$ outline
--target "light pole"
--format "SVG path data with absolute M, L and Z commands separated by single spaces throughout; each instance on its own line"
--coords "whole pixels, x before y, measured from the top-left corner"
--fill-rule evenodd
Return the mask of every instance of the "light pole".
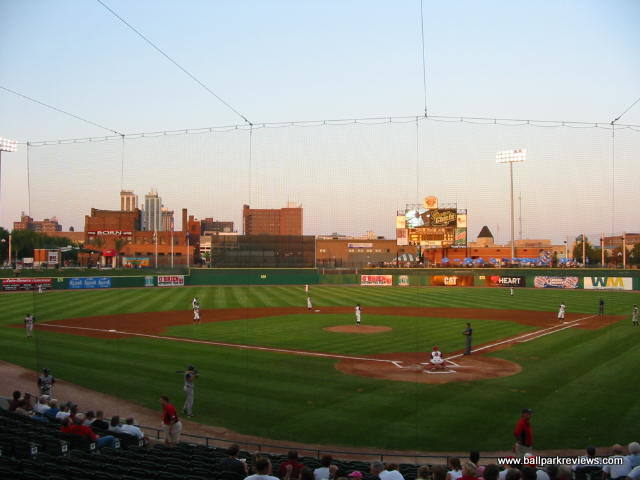
M 2 156 L 2 152 L 17 152 L 17 141 L 7 139 L 0 137 L 0 202 L 1 200 L 1 170 L 2 162 L 1 164 Z
M 526 159 L 526 149 L 514 149 L 512 150 L 500 151 L 496 153 L 496 163 L 499 164 L 509 163 L 510 185 L 510 223 L 511 245 L 511 258 L 513 259 L 515 256 L 514 229 L 514 207 L 513 184 L 513 163 L 522 162 Z

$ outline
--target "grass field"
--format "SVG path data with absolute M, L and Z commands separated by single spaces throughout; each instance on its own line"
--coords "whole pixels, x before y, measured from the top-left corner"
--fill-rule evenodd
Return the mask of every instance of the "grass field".
M 640 329 L 632 329 L 630 319 L 598 330 L 569 329 L 490 354 L 521 364 L 523 372 L 513 376 L 473 382 L 435 385 L 390 381 L 346 375 L 334 369 L 335 359 L 307 357 L 143 338 L 99 339 L 41 331 L 29 342 L 21 329 L 0 328 L 0 359 L 35 369 L 47 366 L 60 378 L 156 409 L 159 394 L 168 394 L 181 404 L 181 376 L 173 373 L 193 362 L 202 373 L 195 398 L 198 422 L 219 425 L 244 433 L 284 440 L 389 449 L 413 449 L 429 451 L 510 449 L 512 428 L 523 406 L 534 408 L 535 445 L 540 449 L 602 445 L 637 440 L 637 426 L 640 422 L 640 381 L 638 377 Z M 322 327 L 353 323 L 351 314 L 315 314 L 251 318 L 251 308 L 266 306 L 304 306 L 305 296 L 300 287 L 188 287 L 168 289 L 136 289 L 0 294 L 0 326 L 20 322 L 26 313 L 34 311 L 40 321 L 119 313 L 188 310 L 192 296 L 200 297 L 202 308 L 247 308 L 246 320 L 172 327 L 166 333 L 174 336 L 344 354 L 370 354 L 427 351 L 435 342 L 446 351 L 462 349 L 461 331 L 466 320 L 367 315 L 366 306 L 434 306 L 534 310 L 548 316 L 564 300 L 570 312 L 595 313 L 600 297 L 606 300 L 607 313 L 630 315 L 632 303 L 640 303 L 639 293 L 521 289 L 511 298 L 506 290 L 474 288 L 360 287 L 318 286 L 312 292 L 316 307 L 363 304 L 365 323 L 394 327 L 390 332 L 371 335 L 354 335 L 325 332 Z M 474 320 L 474 342 L 482 343 L 534 329 L 514 322 Z

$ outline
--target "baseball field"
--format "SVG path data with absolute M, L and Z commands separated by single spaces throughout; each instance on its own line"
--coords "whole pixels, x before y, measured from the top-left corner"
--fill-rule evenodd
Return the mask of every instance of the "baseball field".
M 166 393 L 181 406 L 183 377 L 175 372 L 193 363 L 201 374 L 197 383 L 194 420 L 265 438 L 332 445 L 431 451 L 508 450 L 512 443 L 512 429 L 522 407 L 534 409 L 535 446 L 539 449 L 572 448 L 636 441 L 640 419 L 640 328 L 631 327 L 631 305 L 640 302 L 640 293 L 608 291 L 519 289 L 510 297 L 508 289 L 490 288 L 311 286 L 313 310 L 306 309 L 306 295 L 302 286 L 211 286 L 193 287 L 11 293 L 0 295 L 0 359 L 32 369 L 51 368 L 56 377 L 156 409 L 158 396 Z M 429 372 L 423 364 L 436 344 L 448 359 L 444 370 Z M 28 312 L 37 316 L 35 337 L 28 340 L 20 323 Z M 462 356 L 466 323 L 472 323 L 474 354 Z M 202 324 L 192 325 L 191 300 L 195 296 L 200 300 Z M 362 325 L 355 328 L 353 307 L 362 304 Z M 559 303 L 567 304 L 566 322 L 556 320 Z M 597 315 L 599 299 L 605 300 L 606 316 Z

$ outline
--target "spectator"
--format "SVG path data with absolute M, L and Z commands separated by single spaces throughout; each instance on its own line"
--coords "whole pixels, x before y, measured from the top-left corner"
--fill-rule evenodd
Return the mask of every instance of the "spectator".
M 95 419 L 95 413 L 91 410 L 89 411 L 87 411 L 85 415 L 86 417 L 84 424 L 85 425 L 90 427 Z
M 612 465 L 610 464 L 604 465 L 603 470 L 605 474 L 605 479 L 608 478 L 612 480 L 623 480 L 627 477 L 631 470 L 629 458 L 623 456 L 624 451 L 622 446 L 618 444 L 614 444 L 612 448 L 613 458 L 622 458 L 622 465 Z
M 586 456 L 580 457 L 579 462 L 572 466 L 572 470 L 576 472 L 581 472 L 585 473 L 590 472 L 596 472 L 602 470 L 602 466 L 595 462 L 596 456 L 596 449 L 592 446 L 588 446 L 586 449 Z
M 471 451 L 469 456 L 469 460 L 476 465 L 476 476 L 479 477 L 483 477 L 484 467 L 483 467 L 479 465 L 480 453 L 477 451 Z
M 56 419 L 61 422 L 63 419 L 70 416 L 70 411 L 68 404 L 65 404 L 60 407 L 60 409 L 56 415 Z
M 54 398 L 49 400 L 49 406 L 50 408 L 46 411 L 44 415 L 51 421 L 56 421 L 57 419 L 57 415 L 60 411 L 58 407 L 58 400 Z
M 441 465 L 437 465 L 437 466 L 432 467 L 431 471 L 432 475 L 432 480 L 445 480 L 447 475 L 447 469 L 446 467 Z
M 67 418 L 64 421 L 69 423 L 67 426 L 63 425 L 61 431 L 68 434 L 76 435 L 87 438 L 96 443 L 97 448 L 110 447 L 114 448 L 115 442 L 115 438 L 110 435 L 102 437 L 98 437 L 89 427 L 83 425 L 84 421 L 86 418 L 84 414 L 80 413 L 75 416 L 74 422 Z
M 352 471 L 346 478 L 346 480 L 353 479 L 363 479 L 363 475 L 362 472 L 358 471 Z M 344 477 L 339 477 L 342 478 Z
M 308 467 L 304 467 L 301 471 L 300 476 L 300 480 L 315 480 L 314 474 L 312 469 Z
M 297 451 L 292 450 L 288 452 L 287 460 L 281 463 L 279 469 L 279 474 L 280 478 L 284 478 L 299 479 L 301 471 L 304 467 L 304 465 L 298 461 L 298 455 Z
M 447 474 L 446 480 L 455 480 L 459 479 L 462 475 L 461 466 L 460 460 L 456 457 L 449 458 L 449 470 Z
M 315 480 L 328 480 L 334 478 L 337 470 L 336 466 L 331 463 L 333 459 L 331 455 L 323 455 L 320 461 L 322 466 L 314 470 L 314 476 Z
M 639 480 L 640 478 L 640 465 L 632 470 L 631 470 L 628 475 L 627 478 L 631 480 Z
M 484 468 L 482 477 L 486 480 L 498 480 L 500 472 L 500 470 L 498 466 L 494 464 L 489 464 Z
M 417 471 L 417 475 L 416 480 L 430 480 L 430 471 L 429 467 L 425 465 L 426 466 L 420 466 Z
M 97 429 L 102 430 L 104 431 L 109 429 L 109 423 L 104 420 L 103 415 L 103 411 L 99 410 L 96 413 L 95 419 L 92 421 L 91 426 L 93 429 Z
M 121 426 L 120 417 L 116 415 L 112 416 L 108 429 L 108 430 L 113 432 L 120 433 L 121 431 Z
M 134 424 L 134 417 L 128 417 L 125 424 L 120 426 L 120 432 L 131 435 L 135 437 L 140 440 L 144 439 L 144 434 L 140 428 Z
M 514 430 L 515 441 L 515 445 L 514 449 L 516 457 L 521 458 L 527 453 L 532 453 L 533 449 L 533 433 L 530 421 L 533 411 L 528 408 L 524 408 Z
M 164 395 L 160 397 L 160 402 L 163 409 L 162 416 L 162 420 L 166 445 L 172 447 L 176 445 L 179 442 L 182 429 L 182 425 L 178 417 L 175 407 L 170 402 L 168 397 Z
M 383 463 L 379 461 L 375 461 L 370 464 L 370 475 L 372 476 L 372 480 L 379 480 L 380 478 L 380 474 L 384 469 L 385 468 Z
M 636 442 L 631 442 L 628 446 L 628 450 L 629 454 L 625 457 L 629 460 L 630 468 L 633 469 L 640 466 L 640 443 Z
M 536 470 L 534 467 L 530 466 L 526 466 L 522 468 L 522 480 L 537 480 L 537 475 Z
M 12 395 L 12 399 L 9 404 L 9 411 L 10 411 L 14 412 L 17 408 L 21 408 L 23 403 L 21 399 L 21 392 L 19 391 L 14 391 Z
M 564 465 L 559 465 L 557 469 L 556 477 L 555 475 L 556 480 L 571 480 L 572 478 L 572 472 L 570 468 L 568 466 Z
M 51 408 L 48 404 L 49 398 L 47 395 L 41 395 L 38 400 L 38 402 L 34 407 L 34 411 L 41 415 L 43 415 Z
M 25 410 L 30 413 L 33 412 L 33 399 L 30 393 L 25 393 L 23 398 L 21 407 Z
M 248 469 L 246 461 L 247 460 L 243 461 L 237 458 L 240 449 L 237 444 L 231 444 L 227 450 L 228 457 L 224 459 L 220 462 L 220 470 L 222 471 L 233 472 L 244 476 L 248 476 Z
M 385 468 L 379 475 L 380 480 L 404 480 L 404 478 L 398 470 L 398 465 L 391 463 L 387 464 Z
M 73 404 L 72 402 L 68 402 L 69 408 L 70 419 L 74 420 L 76 415 L 78 414 L 78 408 L 77 404 Z
M 474 462 L 469 461 L 465 461 L 462 466 L 462 476 L 459 478 L 462 480 L 477 480 L 477 473 L 476 475 L 477 468 Z
M 506 474 L 505 479 L 506 480 L 520 480 L 522 477 L 521 471 L 516 468 L 509 468 Z
M 272 471 L 272 467 L 271 463 L 269 459 L 265 457 L 257 457 L 255 463 L 256 474 L 246 477 L 246 480 L 278 480 L 277 478 L 271 475 Z
M 505 469 L 499 472 L 499 480 L 506 480 L 506 476 L 507 476 L 509 471 L 513 469 L 518 470 L 518 473 L 520 473 L 516 466 L 514 464 L 508 463 L 504 465 Z M 511 456 L 506 458 L 512 458 L 513 459 L 515 457 Z

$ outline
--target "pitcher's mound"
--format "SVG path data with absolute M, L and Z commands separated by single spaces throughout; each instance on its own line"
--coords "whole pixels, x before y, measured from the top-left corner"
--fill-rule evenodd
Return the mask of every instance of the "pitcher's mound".
M 391 327 L 362 325 L 358 326 L 352 325 L 338 325 L 340 326 L 327 327 L 323 329 L 326 331 L 344 333 L 369 334 L 391 331 L 392 329 Z

